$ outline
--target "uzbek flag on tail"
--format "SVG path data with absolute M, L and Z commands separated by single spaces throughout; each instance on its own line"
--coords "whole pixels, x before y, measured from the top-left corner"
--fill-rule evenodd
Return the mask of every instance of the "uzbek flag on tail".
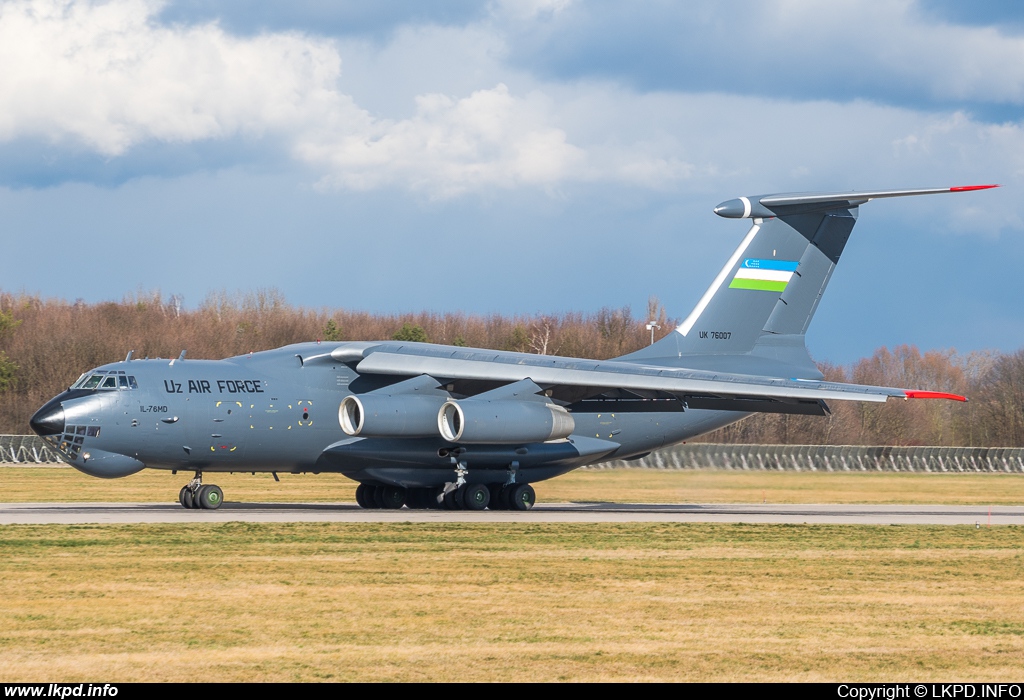
M 779 293 L 784 292 L 798 265 L 798 261 L 791 261 L 768 259 L 744 259 L 730 283 L 730 288 L 769 291 Z

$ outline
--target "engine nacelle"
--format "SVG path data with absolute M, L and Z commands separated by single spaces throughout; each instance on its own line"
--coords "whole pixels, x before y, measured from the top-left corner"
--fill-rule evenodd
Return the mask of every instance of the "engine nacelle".
M 436 415 L 436 427 L 443 438 L 451 442 L 471 444 L 499 444 L 544 442 L 568 437 L 575 430 L 575 423 L 571 414 L 559 406 L 533 401 L 491 401 L 467 399 L 459 401 L 448 400 Z
M 344 397 L 339 408 L 339 422 L 344 432 L 350 436 L 371 437 L 428 437 L 437 435 L 437 417 L 439 408 L 447 399 L 443 396 L 361 394 Z

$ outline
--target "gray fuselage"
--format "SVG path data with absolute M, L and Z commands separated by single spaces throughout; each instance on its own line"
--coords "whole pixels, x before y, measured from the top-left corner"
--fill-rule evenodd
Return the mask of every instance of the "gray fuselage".
M 637 410 L 639 403 L 601 404 L 599 408 L 571 410 L 576 429 L 566 440 L 502 445 L 458 445 L 437 437 L 351 437 L 341 430 L 338 413 L 341 399 L 397 383 L 402 377 L 363 377 L 343 362 L 324 360 L 324 349 L 344 344 L 306 343 L 222 360 L 152 359 L 126 361 L 104 365 L 83 376 L 75 386 L 47 403 L 33 418 L 33 428 L 53 442 L 69 464 L 90 475 L 107 478 L 125 476 L 145 468 L 215 472 L 340 472 L 358 481 L 412 487 L 437 486 L 451 481 L 456 460 L 468 466 L 468 482 L 493 483 L 504 481 L 510 465 L 516 463 L 522 483 L 546 479 L 592 462 L 636 456 L 723 426 L 746 415 L 732 411 L 684 410 Z M 80 388 L 86 378 L 100 376 L 99 386 Z M 119 385 L 103 389 L 102 383 Z

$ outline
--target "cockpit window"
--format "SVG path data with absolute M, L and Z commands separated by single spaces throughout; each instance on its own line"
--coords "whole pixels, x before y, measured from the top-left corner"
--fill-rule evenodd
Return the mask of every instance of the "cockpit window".
M 110 371 L 109 375 L 106 371 L 98 370 L 91 374 L 86 374 L 81 378 L 71 387 L 72 389 L 93 390 L 101 389 L 102 390 L 112 389 L 129 390 L 134 390 L 139 388 L 135 377 L 119 372 Z

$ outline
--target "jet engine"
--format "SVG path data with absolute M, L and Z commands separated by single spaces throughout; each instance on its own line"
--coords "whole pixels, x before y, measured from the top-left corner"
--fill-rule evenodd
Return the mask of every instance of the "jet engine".
M 344 397 L 339 408 L 339 422 L 344 432 L 350 436 L 371 437 L 428 437 L 437 435 L 437 417 L 439 408 L 447 399 L 443 396 L 417 396 L 361 394 Z
M 436 415 L 436 429 L 440 430 L 441 436 L 448 441 L 470 444 L 498 444 L 544 442 L 568 437 L 575 430 L 575 423 L 571 414 L 559 406 L 537 401 L 490 401 L 468 399 L 459 401 L 448 400 Z

